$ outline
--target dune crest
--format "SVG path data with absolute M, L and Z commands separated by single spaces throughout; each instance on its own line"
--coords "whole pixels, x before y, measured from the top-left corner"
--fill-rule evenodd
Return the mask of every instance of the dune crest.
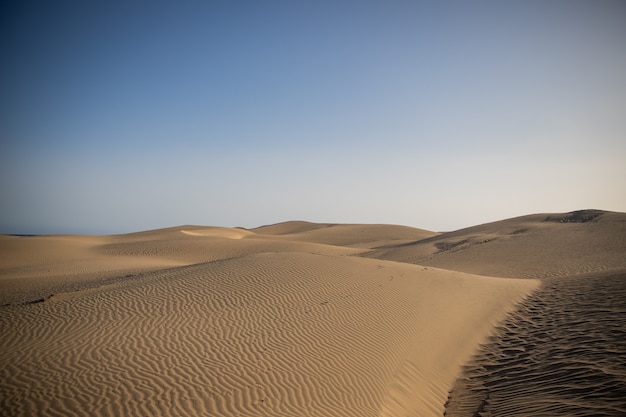
M 251 233 L 246 231 L 242 229 L 222 228 L 205 228 L 207 229 L 185 230 L 181 230 L 181 233 L 191 236 L 216 237 L 221 238 L 238 239 L 242 239 L 251 235 Z

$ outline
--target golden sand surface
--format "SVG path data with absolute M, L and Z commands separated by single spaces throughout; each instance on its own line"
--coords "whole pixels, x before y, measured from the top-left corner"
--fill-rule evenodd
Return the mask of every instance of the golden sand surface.
M 514 278 L 554 276 L 564 272 L 615 269 L 624 263 L 624 214 L 603 212 L 583 222 L 560 220 L 573 214 L 531 216 L 446 234 L 393 225 L 347 225 L 289 222 L 252 229 L 186 226 L 114 236 L 0 236 L 0 414 L 11 416 L 119 416 L 441 416 L 449 393 L 462 370 L 505 319 L 541 288 L 540 280 Z M 556 239 L 562 248 L 535 258 L 533 250 L 545 250 Z M 588 253 L 580 256 L 586 241 Z M 523 249 L 526 257 L 516 256 Z
M 367 256 L 382 259 L 411 263 L 491 276 L 526 278 L 541 278 L 574 275 L 583 273 L 626 269 L 626 214 L 593 210 L 582 210 L 578 212 L 554 214 L 535 214 L 481 225 L 441 234 L 409 244 L 392 244 L 372 250 Z

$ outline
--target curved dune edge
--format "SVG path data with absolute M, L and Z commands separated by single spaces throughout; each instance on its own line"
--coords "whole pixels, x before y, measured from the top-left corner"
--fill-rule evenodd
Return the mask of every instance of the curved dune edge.
M 242 229 L 226 228 L 220 228 L 217 227 L 213 228 L 208 228 L 192 230 L 181 230 L 181 233 L 187 235 L 192 236 L 215 237 L 233 239 L 242 239 L 249 236 L 254 234 L 248 231 Z
M 134 280 L 66 296 L 58 296 L 35 304 L 5 306 L 0 314 L 1 338 L 0 407 L 11 415 L 173 416 L 178 415 L 259 416 L 408 416 L 441 415 L 448 392 L 461 366 L 508 312 L 539 285 L 537 281 L 500 279 L 392 262 L 344 256 L 286 252 L 250 254 L 241 257 L 147 273 Z

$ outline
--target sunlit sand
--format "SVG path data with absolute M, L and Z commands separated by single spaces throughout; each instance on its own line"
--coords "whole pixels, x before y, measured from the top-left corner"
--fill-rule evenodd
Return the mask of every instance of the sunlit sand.
M 578 279 L 611 277 L 610 285 L 623 288 L 623 281 L 613 278 L 626 270 L 626 213 L 586 212 L 526 216 L 444 234 L 394 225 L 344 225 L 289 222 L 252 229 L 186 226 L 114 236 L 0 236 L 0 409 L 9 416 L 55 415 L 138 416 L 415 416 L 467 415 L 506 403 L 519 410 L 522 388 L 497 401 L 486 399 L 485 386 L 498 387 L 497 379 L 507 380 L 519 370 L 503 362 L 497 373 L 471 371 L 493 352 L 508 351 L 505 328 L 512 338 L 527 331 L 514 318 L 535 318 L 537 299 L 556 312 L 574 304 L 571 297 L 561 299 L 543 295 L 550 283 L 576 274 Z M 559 358 L 576 359 L 580 349 L 570 354 L 561 345 Z M 562 328 L 576 318 L 576 311 L 563 316 Z M 593 320 L 620 320 L 608 309 L 605 316 Z M 477 374 L 489 381 L 464 384 Z M 620 392 L 620 385 L 609 385 L 609 390 Z M 542 376 L 540 367 L 531 371 Z

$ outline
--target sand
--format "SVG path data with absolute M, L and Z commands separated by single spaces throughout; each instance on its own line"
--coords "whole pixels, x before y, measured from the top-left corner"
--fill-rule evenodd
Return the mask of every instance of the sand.
M 542 278 L 573 275 L 590 272 L 626 269 L 626 214 L 593 210 L 582 210 L 577 212 L 556 214 L 536 214 L 485 224 L 447 233 L 442 233 L 430 238 L 407 244 L 393 244 L 377 248 L 369 253 L 370 257 L 437 267 L 490 276 L 525 278 Z
M 601 212 L 590 220 L 562 222 L 567 215 L 538 215 L 485 225 L 449 234 L 391 225 L 342 225 L 289 222 L 252 229 L 186 226 L 115 236 L 0 236 L 0 402 L 1 415 L 195 416 L 442 416 L 450 392 L 472 363 L 478 363 L 486 346 L 499 345 L 498 327 L 524 310 L 543 289 L 539 280 L 528 277 L 564 276 L 574 271 L 592 273 L 623 268 L 625 214 Z M 557 238 L 563 248 L 533 259 L 535 247 L 547 248 Z M 586 256 L 568 256 L 568 247 L 575 252 L 587 248 Z M 474 243 L 490 235 L 494 243 Z M 521 249 L 528 257 L 513 257 Z
M 457 381 L 450 395 L 446 410 L 446 417 L 469 416 L 480 410 L 482 416 L 586 416 L 593 417 L 626 416 L 626 279 L 626 273 L 603 272 L 567 277 L 545 279 L 543 286 L 500 326 L 491 339 L 465 367 L 463 374 Z

